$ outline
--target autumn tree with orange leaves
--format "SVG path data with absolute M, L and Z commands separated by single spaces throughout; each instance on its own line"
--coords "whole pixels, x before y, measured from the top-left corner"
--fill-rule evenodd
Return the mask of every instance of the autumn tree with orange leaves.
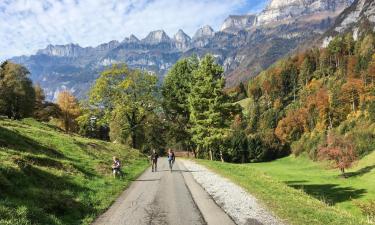
M 67 132 L 72 132 L 76 131 L 77 127 L 77 124 L 76 119 L 80 114 L 80 109 L 79 104 L 76 98 L 68 91 L 63 91 L 58 94 L 57 103 L 61 111 L 60 119 L 61 123 L 61 128 L 65 130 Z
M 318 149 L 318 158 L 321 160 L 327 160 L 333 162 L 332 166 L 339 169 L 345 178 L 345 169 L 351 168 L 357 159 L 357 156 L 353 142 L 348 138 L 331 133 L 329 133 L 327 137 L 326 143 Z
M 348 79 L 346 83 L 341 87 L 341 91 L 342 95 L 341 97 L 343 102 L 347 102 L 350 103 L 350 107 L 352 112 L 356 111 L 358 108 L 360 104 L 360 95 L 362 94 L 363 90 L 363 83 L 361 79 Z
M 309 117 L 307 110 L 304 108 L 300 108 L 302 109 L 294 110 L 289 112 L 286 117 L 285 117 L 279 121 L 276 129 L 275 130 L 275 134 L 283 143 L 290 142 L 294 141 L 299 139 L 303 133 L 309 130 L 308 121 L 308 115 Z

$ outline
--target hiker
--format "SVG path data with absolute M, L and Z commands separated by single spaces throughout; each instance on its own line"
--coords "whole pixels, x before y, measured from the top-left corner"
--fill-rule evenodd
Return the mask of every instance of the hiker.
M 172 168 L 175 161 L 175 155 L 173 151 L 174 150 L 169 149 L 168 152 L 168 159 L 170 170 L 171 172 L 172 170 Z
M 156 152 L 155 148 L 152 153 L 150 158 L 152 165 L 152 172 L 156 172 L 157 170 L 157 161 L 159 156 L 158 155 Z
M 121 163 L 119 159 L 117 157 L 113 156 L 113 161 L 112 168 L 113 172 L 113 176 L 115 179 L 117 174 L 121 176 L 122 176 L 121 167 Z

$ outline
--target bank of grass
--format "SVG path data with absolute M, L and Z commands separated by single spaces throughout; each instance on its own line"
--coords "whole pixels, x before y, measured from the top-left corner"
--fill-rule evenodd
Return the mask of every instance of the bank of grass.
M 37 122 L 31 119 L 26 119 L 22 121 L 13 121 L 0 118 L 0 224 L 26 224 L 89 224 L 111 204 L 122 191 L 133 180 L 147 167 L 147 161 L 144 156 L 137 151 L 124 146 L 97 140 L 83 138 L 77 135 L 68 135 L 51 126 Z M 124 179 L 112 179 L 111 174 L 111 159 L 113 155 L 119 156 L 123 163 Z
M 345 179 L 340 177 L 338 170 L 328 170 L 324 164 L 313 162 L 301 156 L 297 158 L 291 156 L 271 162 L 251 164 L 233 164 L 198 160 L 198 162 L 226 177 L 243 187 L 250 193 L 254 195 L 259 199 L 280 218 L 285 219 L 287 223 L 299 225 L 302 224 L 317 224 L 322 225 L 335 224 L 339 225 L 348 224 L 367 224 L 367 220 L 356 205 L 358 201 L 365 202 L 371 199 L 375 199 L 375 151 L 361 160 L 356 167 L 349 171 L 349 178 Z

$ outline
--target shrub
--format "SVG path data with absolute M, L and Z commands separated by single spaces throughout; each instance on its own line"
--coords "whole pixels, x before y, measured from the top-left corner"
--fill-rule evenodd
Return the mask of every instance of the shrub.
M 310 158 L 314 160 L 318 159 L 317 158 L 317 153 L 318 147 L 322 145 L 324 143 L 326 134 L 325 133 L 313 131 L 313 132 L 309 133 L 305 133 L 298 141 L 292 143 L 291 148 L 292 151 L 295 156 L 298 156 L 303 153 L 307 153 Z
M 358 201 L 355 203 L 361 210 L 363 214 L 367 216 L 369 224 L 370 223 L 375 223 L 375 200 L 371 200 L 367 202 L 362 202 Z
M 329 133 L 327 137 L 326 144 L 318 148 L 318 158 L 322 160 L 328 160 L 333 162 L 333 168 L 339 168 L 345 178 L 345 169 L 350 168 L 357 159 L 357 157 L 354 145 L 351 140 L 342 136 L 337 135 L 333 133 Z
M 265 132 L 259 134 L 251 135 L 248 139 L 249 157 L 249 161 L 252 162 L 258 162 L 274 160 L 274 159 L 285 156 L 289 154 L 289 146 L 281 144 L 278 138 L 271 132 Z

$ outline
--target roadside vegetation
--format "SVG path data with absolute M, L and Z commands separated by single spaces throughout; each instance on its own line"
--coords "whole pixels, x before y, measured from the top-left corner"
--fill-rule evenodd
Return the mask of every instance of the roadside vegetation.
M 148 165 L 145 157 L 137 151 L 123 145 L 110 143 L 98 140 L 85 138 L 72 134 L 67 134 L 58 128 L 45 123 L 38 122 L 33 119 L 13 120 L 0 118 L 0 225 L 13 224 L 21 225 L 36 224 L 89 224 L 109 206 L 130 182 L 136 178 Z M 124 175 L 123 179 L 113 179 L 111 175 L 111 158 L 115 155 L 122 159 Z
M 277 216 L 291 224 L 314 224 L 318 225 L 325 224 L 369 224 L 373 219 L 374 211 L 370 209 L 371 199 L 375 199 L 375 171 L 374 167 L 375 157 L 375 153 L 372 153 L 359 161 L 357 165 L 347 172 L 348 178 L 344 179 L 337 176 L 337 171 L 333 170 L 327 170 L 327 166 L 325 163 L 313 162 L 304 156 L 297 157 L 291 156 L 276 160 L 271 162 L 240 164 L 221 163 L 204 160 L 198 160 L 199 163 L 220 174 L 236 183 L 255 196 L 268 208 L 274 212 Z M 367 211 L 362 209 L 368 207 Z

